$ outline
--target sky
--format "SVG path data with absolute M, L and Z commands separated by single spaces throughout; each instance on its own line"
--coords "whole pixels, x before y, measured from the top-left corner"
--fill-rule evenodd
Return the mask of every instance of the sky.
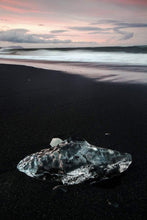
M 107 46 L 119 46 L 142 45 L 147 45 L 147 0 L 0 0 L 0 47 L 15 46 L 21 46 L 27 48 L 42 47 L 46 48 L 53 47 L 84 47 Z

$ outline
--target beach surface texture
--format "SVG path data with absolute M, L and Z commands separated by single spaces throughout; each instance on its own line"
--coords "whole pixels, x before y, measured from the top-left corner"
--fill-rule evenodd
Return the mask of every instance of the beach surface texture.
M 147 196 L 146 186 L 147 178 L 147 84 L 139 83 L 133 83 L 98 81 L 83 75 L 70 74 L 63 72 L 16 65 L 0 64 L 0 131 L 1 137 L 0 152 L 0 219 L 69 219 L 128 220 L 144 220 L 147 206 L 146 200 Z M 47 148 L 52 138 L 57 137 L 64 139 L 71 136 L 83 137 L 89 142 L 96 146 L 110 148 L 122 152 L 129 152 L 132 156 L 133 162 L 129 169 L 120 176 L 108 181 L 93 184 L 85 183 L 77 185 L 69 186 L 65 189 L 61 187 L 54 187 L 58 184 L 34 179 L 27 176 L 17 170 L 16 166 L 21 159 L 30 154 L 39 151 L 44 148 Z

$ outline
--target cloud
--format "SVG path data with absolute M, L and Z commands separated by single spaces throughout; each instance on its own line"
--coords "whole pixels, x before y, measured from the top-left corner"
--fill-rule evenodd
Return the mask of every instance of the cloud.
M 109 30 L 122 35 L 123 36 L 119 39 L 122 40 L 127 40 L 131 38 L 133 38 L 134 34 L 133 32 L 129 32 L 124 30 L 124 29 L 133 28 L 145 28 L 147 27 L 147 23 L 133 23 L 121 22 L 116 20 L 110 19 L 105 19 L 101 20 L 91 23 L 91 25 L 108 24 L 110 25 L 111 23 L 112 27 L 110 28 L 103 29 L 100 31 L 104 30 L 103 31 Z M 93 34 L 97 34 L 99 32 L 93 32 Z M 109 32 L 104 32 L 107 33 L 111 33 Z
M 145 28 L 147 27 L 147 23 L 134 23 L 118 22 L 117 21 L 112 23 L 116 26 L 113 28 L 114 32 L 115 32 L 122 35 L 123 36 L 119 39 L 122 40 L 127 40 L 131 38 L 133 38 L 134 34 L 133 32 L 124 31 L 124 29 L 133 28 Z
M 31 34 L 28 29 L 12 29 L 10 30 L 4 31 L 0 31 L 0 41 L 4 41 L 18 43 L 70 43 L 73 41 L 69 40 L 61 40 L 54 38 L 54 35 L 48 34 Z
M 132 32 L 121 31 L 119 28 L 114 28 L 114 30 L 113 28 L 114 32 L 121 34 L 123 36 L 119 39 L 122 40 L 127 40 L 133 37 L 134 35 L 134 33 Z
M 112 33 L 112 31 L 116 33 L 120 34 L 123 36 L 119 39 L 122 40 L 127 40 L 133 37 L 134 35 L 134 33 L 130 32 L 132 33 L 125 31 L 121 31 L 121 28 L 127 28 L 125 27 L 120 27 L 122 26 L 107 28 L 103 28 L 88 26 L 77 26 L 75 27 L 74 27 L 69 28 L 75 30 L 80 31 L 89 31 L 89 34 L 108 34 Z M 111 20 L 111 22 L 115 23 L 115 20 Z
M 16 13 L 20 13 L 19 14 L 28 12 L 33 13 L 40 13 L 40 11 L 35 9 L 28 9 L 16 7 L 5 5 L 0 5 L 0 9 L 1 7 L 2 9 Z
M 108 31 L 107 32 L 104 28 L 104 30 L 98 31 L 94 31 L 87 33 L 91 35 L 94 34 L 99 34 L 108 35 L 112 33 Z
M 18 13 L 28 13 L 26 12 L 33 13 L 40 13 L 41 11 L 36 8 L 36 4 L 32 4 L 34 3 L 30 1 L 26 1 L 10 0 L 1 0 L 0 3 L 0 8 L 1 8 L 7 11 Z
M 107 28 L 93 27 L 91 25 L 89 26 L 79 26 L 69 27 L 71 28 L 67 27 L 72 30 L 83 31 L 88 31 L 89 33 L 87 34 L 99 34 L 97 33 L 102 34 L 110 34 L 109 30 L 110 32 L 112 29 L 111 28 Z
M 147 27 L 147 23 L 127 23 L 119 22 L 114 24 L 118 25 L 116 26 L 119 26 L 119 28 L 142 28 Z
M 76 26 L 72 27 L 67 27 L 72 30 L 83 31 L 99 31 L 104 30 L 102 28 L 89 26 Z
M 114 32 L 118 33 L 122 35 L 122 39 L 121 37 L 120 40 L 127 40 L 131 38 L 133 38 L 134 34 L 133 32 L 123 31 L 122 30 L 130 28 L 145 28 L 147 27 L 147 23 L 131 23 L 119 22 L 115 22 L 115 26 L 117 26 L 113 28 Z
M 91 34 L 109 34 L 116 33 L 121 35 L 121 38 L 118 40 L 127 40 L 133 38 L 134 34 L 133 32 L 127 31 L 124 29 L 135 28 L 145 28 L 147 27 L 147 23 L 132 23 L 122 22 L 112 19 L 104 19 L 96 22 L 90 23 L 89 26 L 78 26 L 68 27 L 68 29 L 80 31 L 88 31 L 90 35 Z M 111 26 L 106 28 L 97 27 L 92 25 L 100 25 L 105 24 L 110 25 L 111 23 Z
M 4 31 L 0 31 L 0 41 L 6 42 L 17 43 L 22 44 L 20 43 L 35 44 L 46 44 L 44 43 L 53 44 L 59 44 L 66 46 L 67 44 L 70 46 L 77 46 L 81 45 L 88 46 L 97 46 L 97 43 L 95 42 L 89 41 L 91 42 L 81 41 L 77 41 L 75 42 L 69 39 L 65 40 L 61 40 L 56 38 L 55 34 L 31 34 L 28 29 L 9 29 L 11 30 Z
M 91 25 L 106 24 L 111 24 L 116 26 L 120 28 L 134 28 L 132 27 L 137 28 L 147 27 L 147 23 L 136 23 L 122 22 L 117 20 L 109 19 L 101 19 L 95 22 L 89 24 Z
M 54 30 L 50 31 L 50 33 L 63 33 L 69 31 L 67 30 Z
M 109 19 L 98 19 L 100 20 L 90 23 L 90 25 L 104 24 L 116 24 L 117 22 L 117 20 Z
M 82 31 L 80 32 L 85 31 L 86 33 L 86 31 L 90 32 L 87 34 L 110 34 L 111 32 L 109 31 L 112 31 L 112 28 L 106 28 L 94 27 L 90 25 L 88 26 L 81 26 L 67 27 L 72 30 Z

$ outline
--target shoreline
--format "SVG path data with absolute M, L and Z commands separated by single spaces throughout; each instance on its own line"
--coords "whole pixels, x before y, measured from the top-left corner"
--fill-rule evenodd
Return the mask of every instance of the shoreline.
M 10 59 L 0 59 L 0 64 L 20 65 L 24 66 L 33 67 L 41 69 L 57 71 L 61 71 L 65 72 L 69 74 L 74 74 L 89 78 L 99 82 L 121 83 L 138 84 L 147 84 L 147 66 L 129 65 L 123 66 L 125 65 L 118 65 L 110 64 L 110 65 L 102 63 L 74 62 L 48 61 L 42 60 L 38 60 Z

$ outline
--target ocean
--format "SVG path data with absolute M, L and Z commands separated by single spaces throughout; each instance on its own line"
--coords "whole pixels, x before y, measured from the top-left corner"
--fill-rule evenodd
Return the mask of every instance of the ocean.
M 138 83 L 147 84 L 147 46 L 133 46 L 131 47 L 114 47 L 80 48 L 52 48 L 48 49 L 40 48 L 29 49 L 17 48 L 0 48 L 0 63 L 6 63 L 24 65 L 31 66 L 39 68 L 47 69 L 60 70 L 68 73 L 75 74 L 79 74 L 85 77 L 91 78 L 96 81 L 104 81 L 108 82 L 121 83 Z

